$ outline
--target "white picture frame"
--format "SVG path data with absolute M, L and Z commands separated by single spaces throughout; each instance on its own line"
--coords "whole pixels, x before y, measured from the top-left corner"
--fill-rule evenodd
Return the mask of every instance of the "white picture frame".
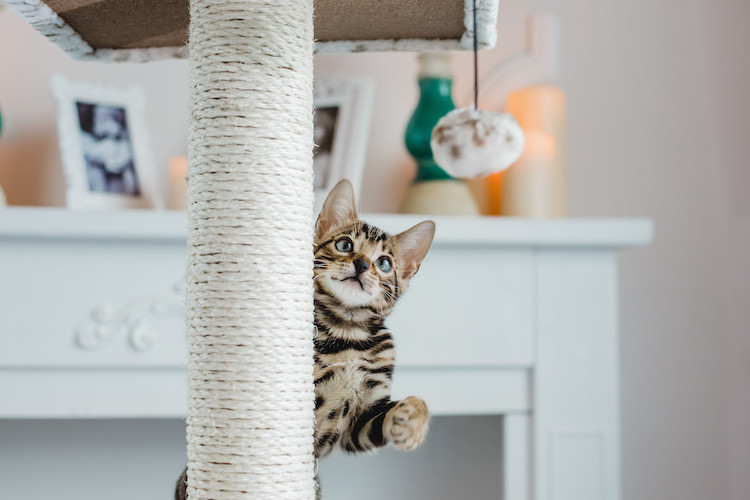
M 139 87 L 116 87 L 85 82 L 73 82 L 60 75 L 54 75 L 51 79 L 52 93 L 57 105 L 59 145 L 67 184 L 66 197 L 68 207 L 72 209 L 103 209 L 164 208 L 164 202 L 158 194 L 157 179 L 147 126 L 145 96 Z
M 342 179 L 350 179 L 359 200 L 363 175 L 374 96 L 374 81 L 366 77 L 346 75 L 316 75 L 314 84 L 315 126 L 315 153 L 313 158 L 315 203 L 314 207 L 316 218 L 329 191 Z

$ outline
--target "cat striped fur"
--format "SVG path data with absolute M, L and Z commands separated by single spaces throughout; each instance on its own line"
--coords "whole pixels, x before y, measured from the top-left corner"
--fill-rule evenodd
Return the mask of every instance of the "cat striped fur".
M 413 396 L 399 401 L 390 400 L 391 384 L 395 363 L 395 347 L 393 339 L 385 325 L 385 320 L 417 271 L 431 244 L 434 234 L 434 223 L 426 221 L 394 237 L 358 219 L 352 186 L 348 181 L 341 181 L 329 194 L 316 225 L 315 252 L 315 391 L 316 397 L 315 456 L 324 457 L 338 445 L 345 451 L 354 453 L 373 450 L 391 443 L 398 449 L 411 450 L 420 445 L 425 437 L 429 420 L 428 408 L 422 400 Z
M 367 452 L 391 443 L 400 450 L 413 450 L 423 442 L 428 428 L 429 411 L 423 400 L 413 396 L 397 401 L 391 399 L 391 385 L 395 364 L 395 347 L 393 338 L 385 325 L 386 319 L 418 270 L 432 242 L 436 225 L 430 221 L 425 221 L 398 235 L 391 235 L 358 219 L 352 184 L 345 180 L 336 184 L 326 200 L 316 223 L 314 245 L 314 299 L 315 321 L 314 343 L 315 413 L 314 453 L 317 458 L 324 457 L 337 447 L 351 453 Z M 177 483 L 176 500 L 185 500 L 186 471 Z

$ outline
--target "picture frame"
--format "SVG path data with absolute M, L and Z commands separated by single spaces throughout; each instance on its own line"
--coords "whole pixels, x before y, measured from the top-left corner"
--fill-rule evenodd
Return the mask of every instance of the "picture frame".
M 164 208 L 164 202 L 158 194 L 157 179 L 147 126 L 145 96 L 140 88 L 133 86 L 123 88 L 84 82 L 73 82 L 59 74 L 51 78 L 51 90 L 57 106 L 59 144 L 67 186 L 66 194 L 67 206 L 72 209 L 99 209 Z
M 328 193 L 341 179 L 351 180 L 358 200 L 362 182 L 374 96 L 374 83 L 371 78 L 351 75 L 316 75 L 314 90 L 314 107 L 315 145 L 313 161 L 314 178 L 315 214 L 317 216 Z

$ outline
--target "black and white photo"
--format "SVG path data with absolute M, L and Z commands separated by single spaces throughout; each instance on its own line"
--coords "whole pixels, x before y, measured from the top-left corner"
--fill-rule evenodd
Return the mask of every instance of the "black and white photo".
M 141 195 L 134 163 L 134 157 L 127 124 L 126 110 L 121 107 L 108 105 L 76 102 L 83 154 L 86 165 L 86 174 L 90 191 L 118 193 L 134 196 Z
M 68 206 L 75 209 L 162 208 L 165 202 L 158 193 L 147 124 L 145 97 L 141 89 L 134 86 L 121 88 L 83 82 L 72 82 L 59 75 L 54 75 L 50 83 L 57 104 L 59 141 L 67 185 L 66 197 Z

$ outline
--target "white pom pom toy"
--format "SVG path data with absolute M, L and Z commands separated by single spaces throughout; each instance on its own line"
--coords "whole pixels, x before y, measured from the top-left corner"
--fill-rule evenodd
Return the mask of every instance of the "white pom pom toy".
M 507 113 L 498 113 L 468 108 L 458 108 L 445 115 L 432 130 L 431 145 L 434 161 L 451 176 L 459 178 L 469 178 L 487 175 L 505 169 L 517 161 L 523 151 L 525 142 L 523 132 L 513 116 Z
M 517 161 L 524 149 L 525 141 L 523 132 L 514 117 L 507 113 L 501 114 L 478 109 L 479 86 L 478 81 L 478 53 L 476 0 L 473 0 L 474 51 L 474 108 L 457 108 L 441 118 L 433 129 L 430 143 L 434 161 L 451 176 L 458 178 L 473 178 L 504 170 Z

